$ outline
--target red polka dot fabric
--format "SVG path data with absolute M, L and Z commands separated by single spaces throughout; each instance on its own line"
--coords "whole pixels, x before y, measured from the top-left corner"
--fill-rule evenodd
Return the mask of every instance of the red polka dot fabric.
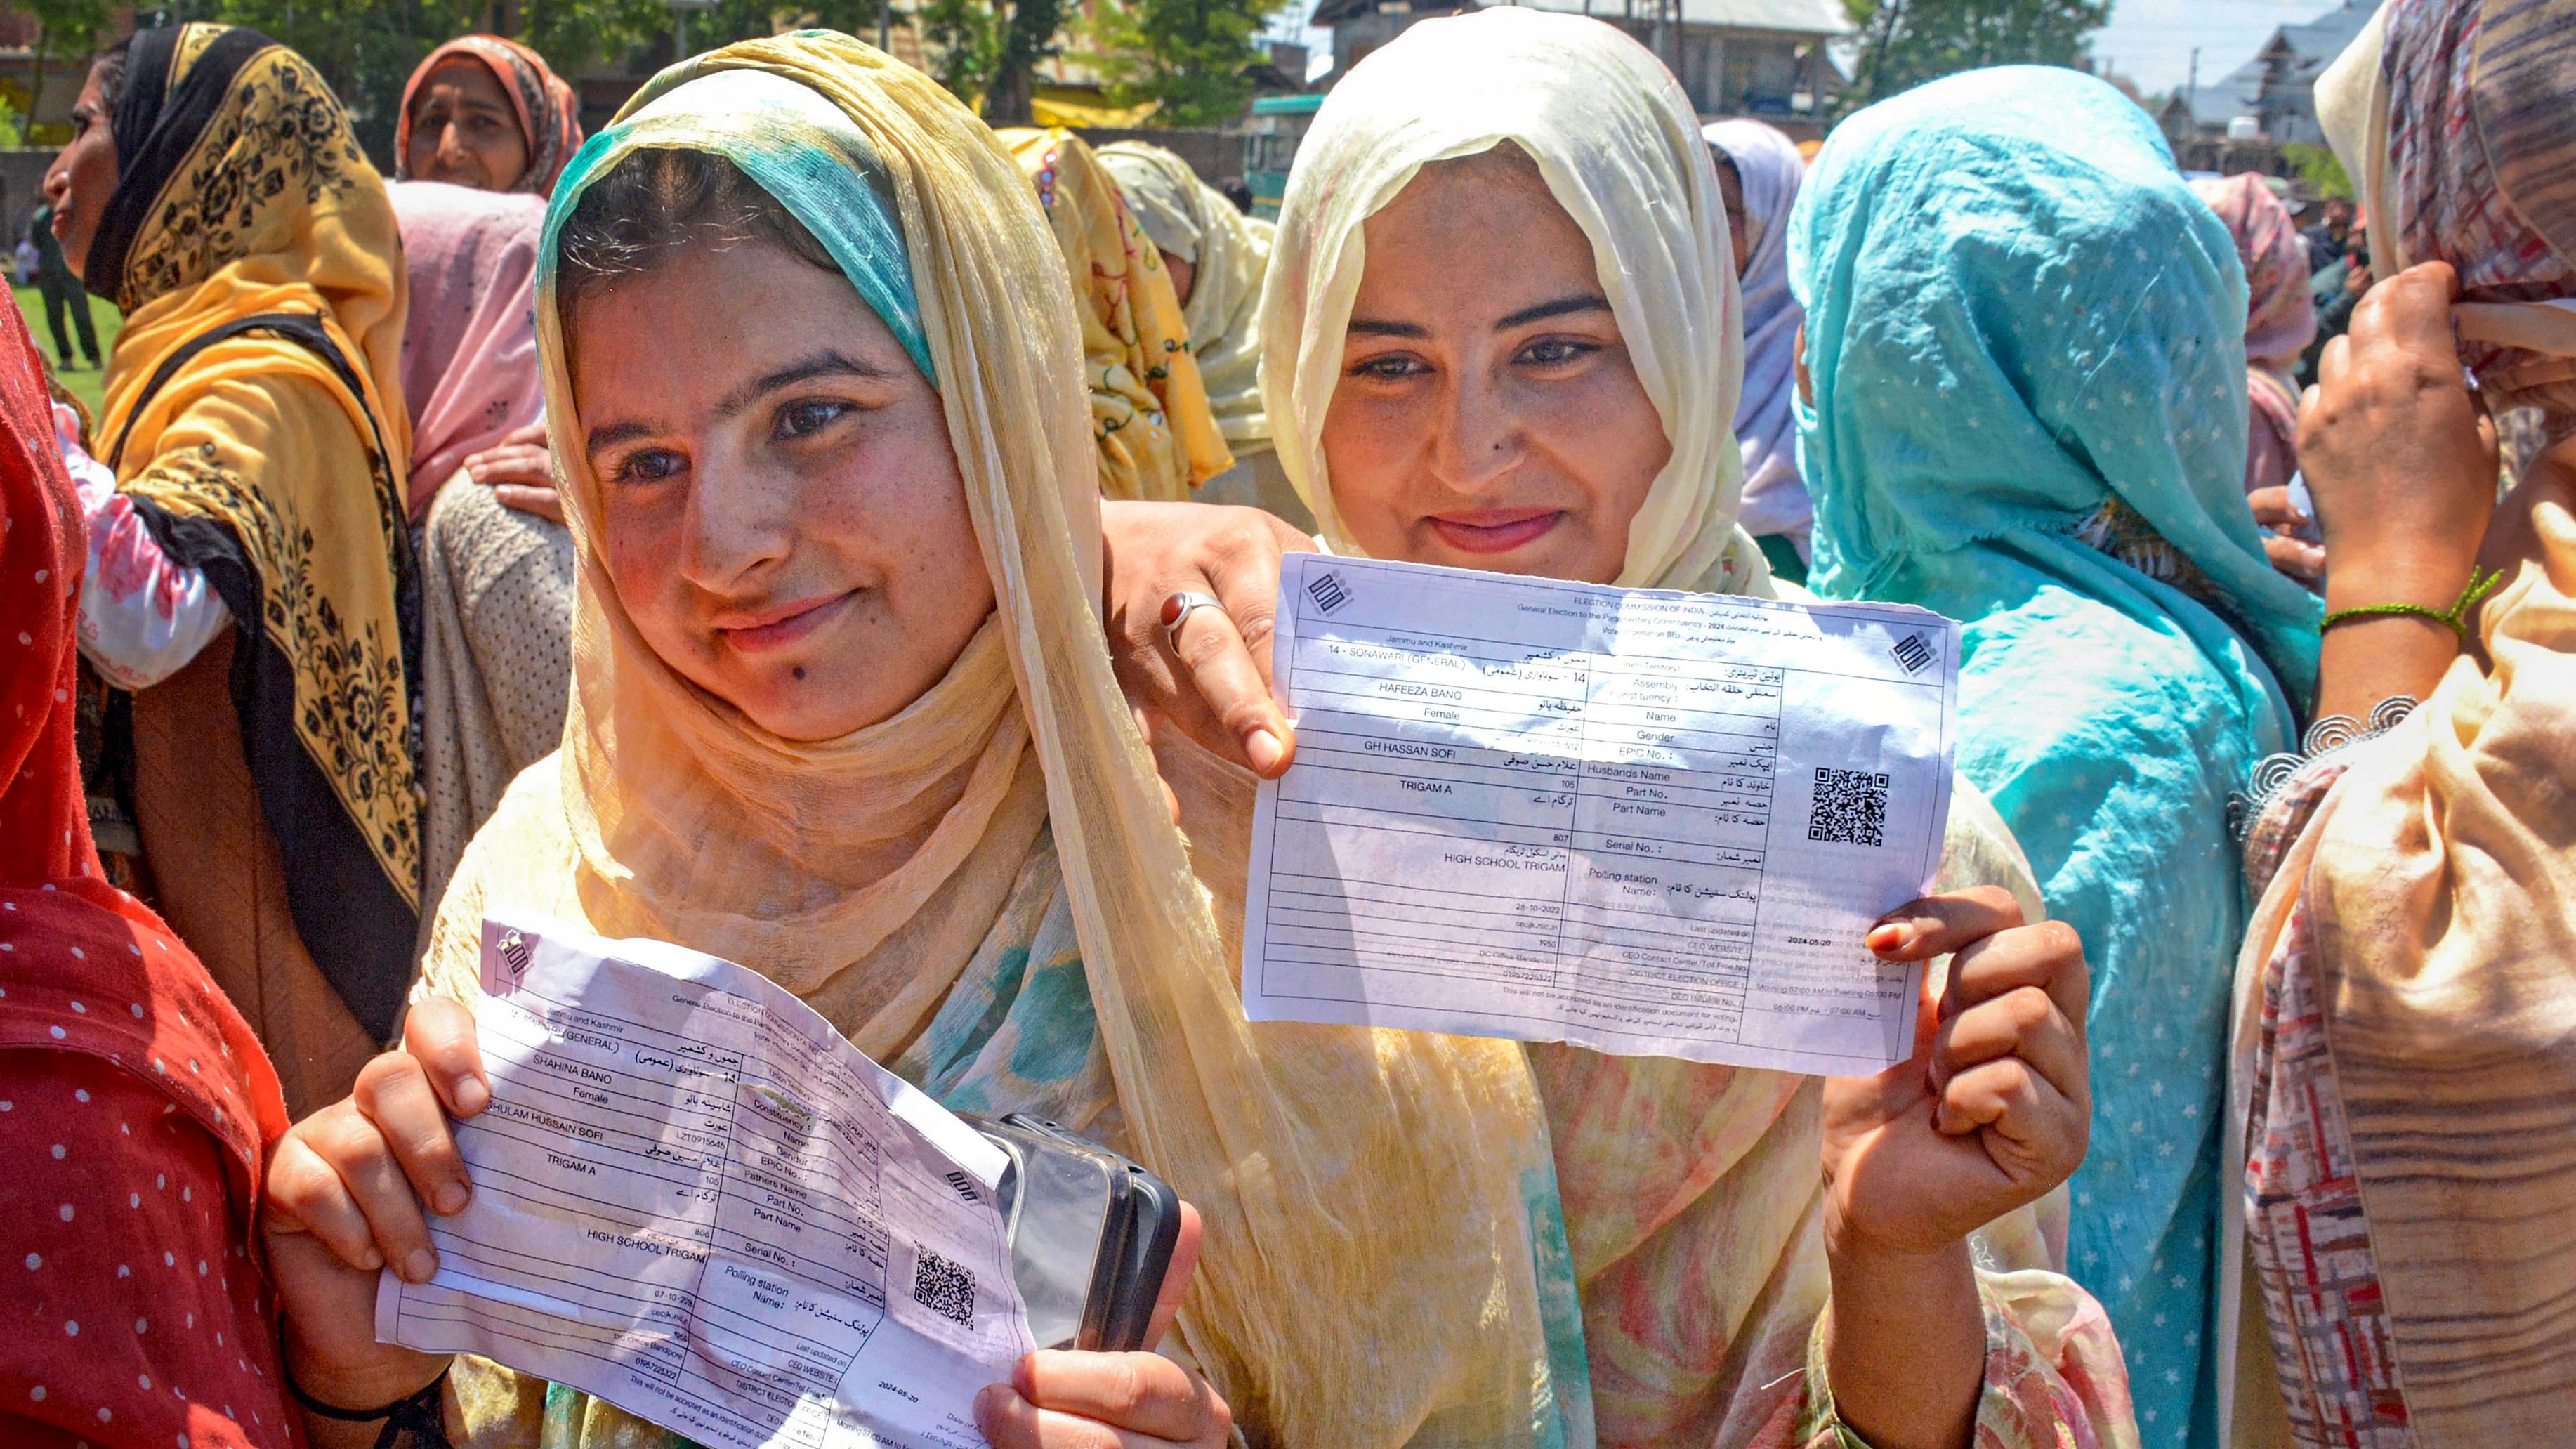
M 75 495 L 55 450 L 42 367 L 17 309 L 0 307 L 0 1226 L 0 1444 L 233 1448 L 296 1444 L 276 1361 L 274 1318 L 252 1236 L 264 1150 L 287 1126 L 276 1074 L 250 1031 L 192 954 L 146 906 L 106 883 L 89 834 L 73 739 L 74 613 L 85 550 Z
M 278 1368 L 272 1297 L 248 1251 L 253 1221 L 230 1189 L 227 1151 L 187 1112 L 134 1073 L 95 1057 L 0 1050 L 0 1222 L 7 1222 L 0 1305 L 0 1441 L 12 1445 L 191 1446 L 195 1449 L 271 1449 L 301 1442 Z

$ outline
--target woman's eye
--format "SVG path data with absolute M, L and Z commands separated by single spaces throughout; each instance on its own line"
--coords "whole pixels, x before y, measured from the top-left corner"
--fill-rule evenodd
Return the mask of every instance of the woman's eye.
M 664 449 L 648 449 L 628 456 L 618 466 L 613 481 L 624 483 L 648 483 L 666 480 L 682 472 L 686 465 L 685 459 L 675 451 Z
M 828 426 L 853 410 L 853 405 L 846 402 L 830 400 L 812 400 L 788 404 L 779 410 L 773 436 L 780 439 L 790 439 L 812 434 Z
M 1530 345 L 1521 352 L 1521 360 L 1543 366 L 1563 365 L 1598 352 L 1597 345 L 1566 339 L 1544 339 Z
M 1415 358 L 1400 353 L 1366 360 L 1352 370 L 1355 375 L 1384 380 L 1397 380 L 1413 376 L 1427 369 Z

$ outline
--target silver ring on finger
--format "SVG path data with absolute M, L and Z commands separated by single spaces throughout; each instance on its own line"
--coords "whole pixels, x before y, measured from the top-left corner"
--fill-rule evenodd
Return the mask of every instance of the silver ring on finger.
M 1223 609 L 1222 601 L 1209 593 L 1194 591 L 1180 591 L 1167 596 L 1159 611 L 1160 624 L 1168 646 L 1177 654 L 1179 632 L 1191 614 L 1201 608 Z

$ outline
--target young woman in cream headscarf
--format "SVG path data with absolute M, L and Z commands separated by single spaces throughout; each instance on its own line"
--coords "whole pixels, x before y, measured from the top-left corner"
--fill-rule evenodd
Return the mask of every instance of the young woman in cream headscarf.
M 1685 100 L 1654 57 L 1607 25 L 1499 9 L 1420 25 L 1352 71 L 1323 106 L 1291 178 L 1263 308 L 1264 386 L 1276 447 L 1335 551 L 1639 586 L 1773 594 L 1761 554 L 1734 523 L 1742 479 L 1731 429 L 1741 366 L 1739 306 L 1713 168 Z M 2130 1442 L 2125 1380 L 2098 1308 L 2063 1277 L 2037 1271 L 1977 1279 L 1964 1238 L 2056 1181 L 2055 1170 L 1994 1198 L 1899 1166 L 1916 1147 L 1935 1159 L 1977 1141 L 1922 1129 L 1907 1147 L 1884 1121 L 1890 1097 L 1923 1081 L 1922 1063 L 1829 1092 L 1814 1078 L 1532 1047 L 1565 1214 L 1595 1432 L 1602 1443 L 1804 1443 L 1837 1417 L 1874 1445 Z M 1239 510 L 1128 510 L 1112 520 L 1113 602 L 1149 620 L 1165 589 L 1221 587 L 1262 610 L 1276 582 Z M 1974 790 L 1960 790 L 1944 881 L 2028 882 L 2015 850 Z M 1222 609 L 1187 614 L 1178 646 L 1219 694 L 1253 674 Z M 1223 744 L 1286 728 L 1264 700 L 1214 731 L 1184 718 L 1191 734 Z M 2055 1065 L 2072 1100 L 2086 1095 L 2080 1046 Z M 1951 984 L 1952 1010 L 1976 998 L 1988 955 Z M 1166 741 L 1170 776 L 1191 781 L 1188 745 Z M 1222 568 L 1199 583 L 1191 571 L 1209 554 Z M 2046 1256 L 2024 1233 L 2025 1264 Z

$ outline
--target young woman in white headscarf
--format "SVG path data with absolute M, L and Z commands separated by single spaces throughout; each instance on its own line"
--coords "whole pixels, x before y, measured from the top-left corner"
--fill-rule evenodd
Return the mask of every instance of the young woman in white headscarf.
M 1420 25 L 1352 71 L 1319 112 L 1290 181 L 1262 311 L 1264 393 L 1278 453 L 1334 552 L 1627 585 L 1773 596 L 1776 586 L 1737 517 L 1743 477 L 1732 430 L 1742 363 L 1740 302 L 1713 165 L 1685 98 L 1649 52 L 1599 22 L 1502 10 Z M 1972 1267 L 1970 1232 L 2010 1214 L 1989 1264 L 2047 1262 L 2023 1209 L 2073 1168 L 2073 1156 L 2015 1181 L 1981 1178 L 2035 1117 L 1971 1117 L 1914 1093 L 1972 1082 L 1937 1062 L 1957 1028 L 1923 1057 L 1880 1078 L 1839 1082 L 1543 1046 L 1527 1048 L 1544 1106 L 1568 1241 L 1591 1437 L 1607 1444 L 1805 1444 L 1845 1432 L 1875 1446 L 2132 1442 L 2124 1374 L 2098 1308 L 2067 1280 L 2042 1269 L 1981 1277 Z M 1125 648 L 1130 683 L 1178 718 L 1160 752 L 1175 783 L 1199 778 L 1185 734 L 1274 770 L 1289 737 L 1236 638 L 1270 606 L 1278 541 L 1246 510 L 1116 510 L 1111 605 L 1124 621 L 1157 631 L 1167 589 L 1235 594 L 1234 608 L 1190 610 L 1169 647 Z M 2019 998 L 2070 1050 L 2023 1043 L 2024 1105 L 2051 1112 L 2087 1097 L 2079 967 L 2069 958 Z M 2028 884 L 2016 851 L 1974 790 L 1961 789 L 1941 884 Z M 1946 987 L 1956 1022 L 1988 1021 L 1991 955 L 1974 952 Z M 1987 902 L 1999 925 L 2037 907 L 1992 888 L 1941 900 Z M 1178 668 L 1228 706 L 1217 715 L 1168 684 Z M 2025 1142 L 2081 1150 L 2046 1129 Z

